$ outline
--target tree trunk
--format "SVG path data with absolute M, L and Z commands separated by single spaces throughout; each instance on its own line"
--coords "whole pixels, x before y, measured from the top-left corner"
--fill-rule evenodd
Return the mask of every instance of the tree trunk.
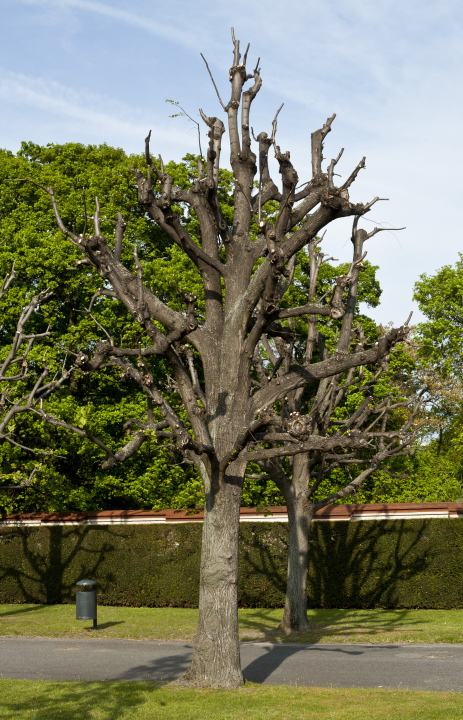
M 306 498 L 297 498 L 291 497 L 290 501 L 287 500 L 289 542 L 288 555 L 288 567 L 286 597 L 283 619 L 279 626 L 287 632 L 308 631 L 311 627 L 307 619 L 307 584 L 308 562 L 308 545 L 310 528 L 313 512 Z
M 239 519 L 242 484 L 242 477 L 227 474 L 226 477 L 211 483 L 212 489 L 207 493 L 202 538 L 198 629 L 194 644 L 194 653 L 191 665 L 178 682 L 185 685 L 237 688 L 244 683 L 240 665 L 240 658 L 237 603 Z

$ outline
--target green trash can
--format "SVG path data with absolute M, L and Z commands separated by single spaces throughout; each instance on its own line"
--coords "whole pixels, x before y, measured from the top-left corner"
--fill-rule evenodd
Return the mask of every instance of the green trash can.
M 93 580 L 86 579 L 76 582 L 76 584 L 80 589 L 76 592 L 76 620 L 93 620 L 93 629 L 97 629 L 97 603 L 96 594 L 97 582 Z

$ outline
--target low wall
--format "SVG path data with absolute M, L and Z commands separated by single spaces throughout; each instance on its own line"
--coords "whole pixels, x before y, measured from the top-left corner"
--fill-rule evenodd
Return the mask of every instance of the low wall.
M 87 577 L 98 580 L 98 603 L 109 605 L 197 607 L 202 524 L 190 522 L 166 524 L 83 525 L 36 527 L 0 527 L 0 603 L 73 603 L 76 580 Z M 310 607 L 393 608 L 463 608 L 463 523 L 461 519 L 422 518 L 398 520 L 366 520 L 362 522 L 320 522 L 313 525 L 310 541 L 308 599 Z M 280 522 L 263 523 L 250 521 L 240 525 L 239 605 L 243 607 L 282 607 L 284 603 L 287 554 L 287 524 Z
M 87 525 L 193 523 L 203 522 L 204 510 L 195 513 L 190 510 L 172 509 L 157 510 L 128 510 L 78 511 L 19 514 L 0 517 L 0 527 L 38 527 L 56 525 Z M 385 503 L 329 505 L 316 511 L 313 522 L 340 521 L 361 521 L 365 520 L 443 518 L 455 519 L 463 518 L 463 502 L 429 502 L 425 503 Z M 264 508 L 240 507 L 240 522 L 288 522 L 288 516 L 286 506 L 278 506 Z

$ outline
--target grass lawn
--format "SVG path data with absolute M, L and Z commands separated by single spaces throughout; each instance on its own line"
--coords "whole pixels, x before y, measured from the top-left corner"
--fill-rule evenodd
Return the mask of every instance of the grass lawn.
M 463 716 L 462 696 L 458 693 L 441 693 L 400 690 L 328 689 L 246 684 L 242 689 L 232 691 L 183 689 L 144 682 L 109 683 L 0 680 L 0 717 L 4 720 L 120 720 L 135 718 L 139 720 L 269 720 L 273 718 L 280 720 L 300 718 L 314 720 L 378 720 L 382 719 L 413 720 L 461 720 Z
M 309 618 L 314 630 L 308 633 L 287 635 L 276 629 L 282 617 L 282 610 L 257 609 L 239 609 L 240 635 L 242 641 L 328 642 L 411 643 L 452 643 L 463 642 L 463 610 L 309 610 Z M 75 605 L 54 605 L 0 604 L 0 636 L 82 637 L 95 637 L 191 641 L 194 637 L 197 619 L 197 610 L 173 608 L 139 608 L 100 606 L 98 610 L 98 630 L 93 632 L 91 621 L 75 621 Z

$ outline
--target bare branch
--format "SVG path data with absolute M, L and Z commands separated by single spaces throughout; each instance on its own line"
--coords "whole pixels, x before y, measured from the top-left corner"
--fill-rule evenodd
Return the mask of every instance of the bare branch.
M 20 478 L 22 483 L 14 485 L 0 485 L 0 491 L 2 490 L 9 489 L 20 490 L 31 486 L 33 478 L 40 468 L 35 466 L 29 475 L 27 479 Z
M 334 179 L 334 169 L 337 164 L 339 161 L 344 151 L 344 148 L 342 148 L 338 155 L 336 159 L 332 159 L 328 169 L 328 179 L 330 186 L 334 186 L 333 177 Z
M 303 442 L 299 442 L 295 441 L 293 445 L 289 446 L 277 447 L 265 450 L 258 450 L 250 452 L 241 453 L 240 459 L 248 462 L 256 462 L 274 458 L 292 456 L 315 450 L 331 450 L 337 447 L 357 447 L 362 448 L 367 446 L 368 442 L 364 437 L 358 436 L 354 438 L 341 438 L 314 436 Z
M 278 109 L 272 122 L 272 128 L 271 145 L 272 143 L 275 147 L 275 140 L 277 128 L 277 119 L 280 112 L 284 105 L 284 103 L 282 103 Z
M 206 66 L 213 84 L 216 91 L 217 96 L 222 107 L 226 112 L 226 108 L 222 101 L 217 87 L 211 72 L 208 64 L 203 54 L 201 52 L 200 54 Z
M 327 119 L 322 128 L 311 134 L 312 158 L 312 174 L 315 179 L 322 171 L 323 151 L 323 142 L 325 137 L 331 130 L 331 126 L 336 116 L 335 112 L 332 116 Z M 338 158 L 339 161 L 340 156 Z
M 407 227 L 397 228 L 389 228 L 375 227 L 371 232 L 367 234 L 366 239 L 370 239 L 372 237 L 376 234 L 382 231 L 399 231 L 407 229 L 405 228 Z
M 253 413 L 257 415 L 281 397 L 298 388 L 311 384 L 317 380 L 344 372 L 350 368 L 374 363 L 389 352 L 394 345 L 405 340 L 409 330 L 405 325 L 398 329 L 392 329 L 369 350 L 360 352 L 355 355 L 344 354 L 336 355 L 320 362 L 312 364 L 309 369 L 293 366 L 290 372 L 281 378 L 277 378 L 253 395 L 252 402 Z
M 9 288 L 11 284 L 14 280 L 16 276 L 15 266 L 15 262 L 13 262 L 12 268 L 9 275 L 6 275 L 2 283 L 2 286 L 0 290 L 0 299 L 2 299 L 6 293 Z
M 118 219 L 116 225 L 115 238 L 115 242 L 114 257 L 116 261 L 121 261 L 122 249 L 123 235 L 127 224 L 124 220 L 122 214 L 118 211 L 117 216 Z
M 354 170 L 343 185 L 342 184 L 342 189 L 346 189 L 347 190 L 352 184 L 355 180 L 360 170 L 365 168 L 365 162 L 366 158 L 364 157 L 363 157 Z

